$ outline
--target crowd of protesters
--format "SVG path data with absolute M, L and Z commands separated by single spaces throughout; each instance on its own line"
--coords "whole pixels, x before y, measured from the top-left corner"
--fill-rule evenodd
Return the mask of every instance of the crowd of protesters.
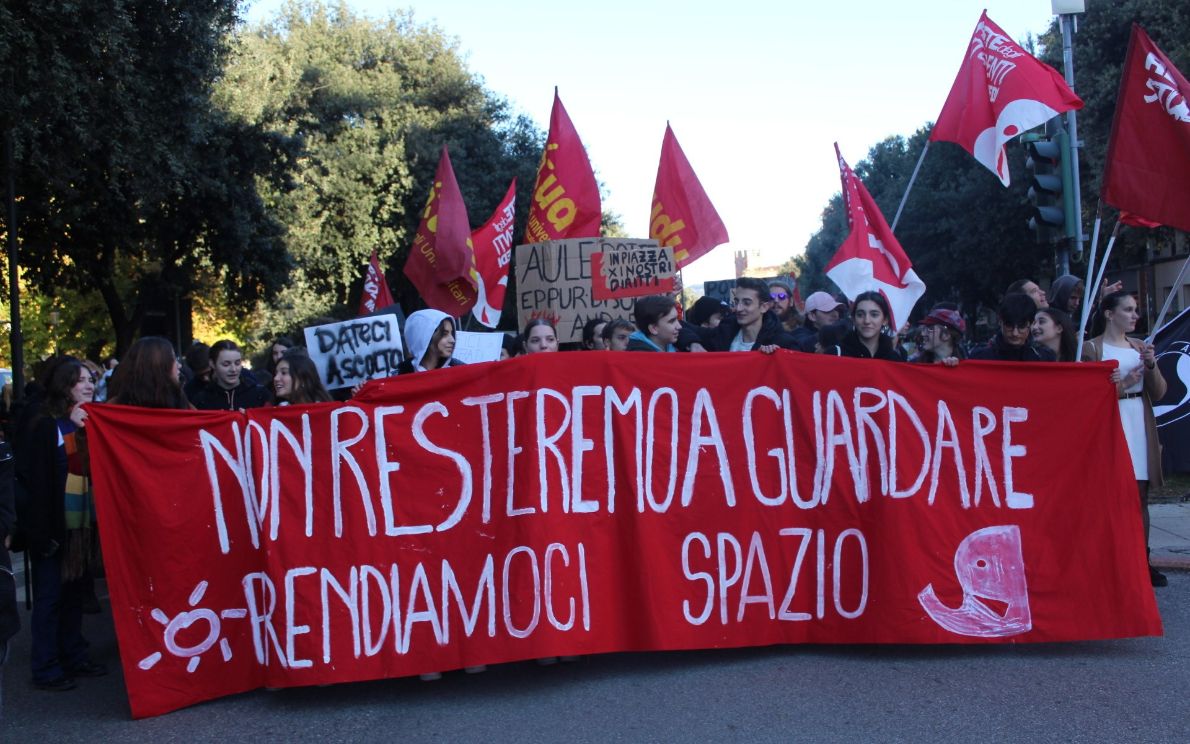
M 105 675 L 107 668 L 90 660 L 82 630 L 82 614 L 99 610 L 93 583 L 103 570 L 90 487 L 85 404 L 100 402 L 174 410 L 240 410 L 271 405 L 307 405 L 333 401 L 310 358 L 289 337 L 273 338 L 260 370 L 246 368 L 242 349 L 232 340 L 193 345 L 181 358 L 168 340 L 147 336 L 135 342 L 121 360 L 106 358 L 101 365 L 63 355 L 45 361 L 26 390 L 22 407 L 11 415 L 0 448 L 0 539 L 6 547 L 25 551 L 32 573 L 31 660 L 33 685 L 52 692 L 73 689 L 79 678 Z M 1116 286 L 1106 287 L 1094 311 L 1091 338 L 1077 349 L 1077 322 L 1085 288 L 1074 276 L 1056 279 L 1047 295 L 1030 279 L 1010 285 L 997 310 L 998 327 L 988 342 L 972 345 L 965 320 L 953 303 L 938 303 L 912 328 L 892 329 L 888 302 L 880 292 L 862 292 L 850 302 L 822 290 L 810 294 L 800 312 L 790 282 L 737 279 L 730 304 L 704 296 L 682 312 L 669 294 L 638 298 L 631 320 L 594 318 L 584 326 L 580 346 L 583 351 L 714 352 L 751 351 L 772 354 L 779 349 L 900 362 L 957 366 L 962 359 L 1031 362 L 1111 360 L 1118 364 L 1114 374 L 1126 441 L 1135 472 L 1147 545 L 1148 535 L 1148 488 L 1163 480 L 1152 403 L 1163 396 L 1166 388 L 1151 345 L 1131 337 L 1138 319 L 1136 299 Z M 435 309 L 411 313 L 403 330 L 408 352 L 397 373 L 420 373 L 463 364 L 455 358 L 456 320 Z M 560 351 L 559 333 L 548 319 L 531 321 L 518 336 L 504 336 L 500 358 Z M 18 623 L 11 568 L 0 562 L 0 618 L 0 662 Z M 1166 577 L 1150 568 L 1152 585 L 1165 586 Z

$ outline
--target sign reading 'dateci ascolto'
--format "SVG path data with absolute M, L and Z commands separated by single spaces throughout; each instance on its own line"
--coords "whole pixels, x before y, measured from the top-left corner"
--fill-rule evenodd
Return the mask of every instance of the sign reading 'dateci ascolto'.
M 92 460 L 112 605 L 133 714 L 145 716 L 256 687 L 336 683 L 557 655 L 795 643 L 979 643 L 1055 641 L 1159 634 L 1162 629 L 1147 576 L 1135 490 L 1107 365 L 1018 365 L 964 362 L 958 369 L 783 353 L 761 354 L 546 354 L 373 381 L 351 402 L 213 414 L 91 405 Z

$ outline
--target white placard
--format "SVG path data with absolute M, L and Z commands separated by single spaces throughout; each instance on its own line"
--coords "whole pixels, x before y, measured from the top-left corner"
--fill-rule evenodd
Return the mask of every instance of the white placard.
M 501 351 L 504 334 L 497 332 L 476 332 L 458 331 L 456 335 L 456 344 L 452 357 L 468 364 L 500 360 Z
M 354 386 L 363 381 L 397 374 L 397 366 L 404 359 L 403 344 L 396 315 L 385 314 L 359 318 L 332 324 L 309 327 L 304 330 L 308 354 L 317 367 L 320 377 L 328 390 Z

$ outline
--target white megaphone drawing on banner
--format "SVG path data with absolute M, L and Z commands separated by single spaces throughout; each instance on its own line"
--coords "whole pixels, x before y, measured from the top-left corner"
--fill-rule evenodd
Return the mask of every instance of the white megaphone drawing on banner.
M 968 535 L 956 550 L 954 561 L 955 574 L 963 591 L 962 605 L 953 608 L 946 605 L 937 597 L 932 583 L 918 594 L 918 600 L 932 620 L 947 630 L 960 635 L 979 637 L 1006 637 L 1027 632 L 1032 629 L 1031 616 L 1019 527 L 1014 524 L 983 528 Z M 983 600 L 989 600 L 1006 607 L 1003 614 L 995 610 Z

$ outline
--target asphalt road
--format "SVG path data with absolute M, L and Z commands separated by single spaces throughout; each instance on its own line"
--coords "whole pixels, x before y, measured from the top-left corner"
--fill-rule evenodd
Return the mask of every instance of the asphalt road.
M 1174 573 L 1158 595 L 1166 637 L 1105 642 L 984 647 L 790 646 L 742 650 L 605 655 L 545 668 L 532 663 L 505 664 L 475 676 L 453 671 L 436 682 L 403 679 L 329 687 L 256 692 L 225 698 L 140 722 L 130 718 L 109 617 L 88 615 L 86 631 L 93 642 L 93 658 L 112 667 L 107 678 L 81 680 L 79 689 L 63 693 L 41 692 L 29 685 L 27 631 L 17 638 L 4 675 L 4 703 L 0 742 L 400 741 L 565 742 L 915 742 L 1190 742 L 1190 573 Z

